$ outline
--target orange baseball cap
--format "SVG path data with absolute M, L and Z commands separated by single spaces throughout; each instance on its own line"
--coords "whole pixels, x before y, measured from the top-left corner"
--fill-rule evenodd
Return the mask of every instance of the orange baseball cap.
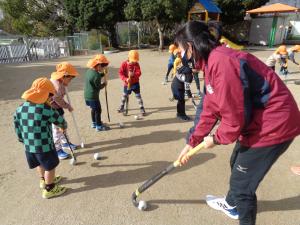
M 74 66 L 67 62 L 62 62 L 56 66 L 56 71 L 51 74 L 51 79 L 56 80 L 60 79 L 67 75 L 70 75 L 75 77 L 79 75 L 79 74 L 75 68 Z
M 287 50 L 285 45 L 282 45 L 279 47 L 278 48 L 275 52 L 277 54 L 283 55 L 287 55 L 287 53 L 288 55 Z
M 291 50 L 294 51 L 299 52 L 300 50 L 300 45 L 296 45 L 292 47 Z
M 139 54 L 137 50 L 130 50 L 128 54 L 129 63 L 130 62 L 138 62 L 139 60 Z
M 169 53 L 173 53 L 176 48 L 177 50 L 177 47 L 173 44 L 172 43 L 169 47 Z
M 93 68 L 99 64 L 109 64 L 109 62 L 105 56 L 101 54 L 96 55 L 94 58 L 93 58 L 88 61 L 87 66 L 87 67 L 92 68 Z
M 22 96 L 20 97 L 26 100 L 37 104 L 41 104 L 46 102 L 49 97 L 50 92 L 53 96 L 56 92 L 54 87 L 51 81 L 45 77 L 43 77 L 35 80 L 32 84 L 31 88 L 24 92 Z

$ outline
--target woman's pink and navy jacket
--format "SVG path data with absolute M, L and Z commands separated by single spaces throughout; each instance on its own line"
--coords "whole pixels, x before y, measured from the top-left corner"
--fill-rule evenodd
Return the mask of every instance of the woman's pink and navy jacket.
M 221 144 L 229 144 L 239 140 L 242 145 L 252 147 L 263 147 L 281 143 L 288 140 L 292 139 L 300 134 L 300 113 L 296 103 L 291 93 L 275 72 L 254 56 L 248 53 L 242 51 L 238 51 L 222 46 L 220 46 L 211 51 L 207 62 L 201 63 L 205 76 L 206 94 L 203 105 L 203 110 L 200 115 L 200 119 L 189 139 L 189 144 L 194 147 L 200 143 L 210 132 L 218 119 L 221 121 L 215 133 L 215 140 Z

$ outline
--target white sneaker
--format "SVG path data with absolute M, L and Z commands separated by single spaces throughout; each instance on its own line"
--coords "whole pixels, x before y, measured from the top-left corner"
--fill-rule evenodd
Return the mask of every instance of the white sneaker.
M 217 210 L 223 211 L 226 215 L 233 219 L 236 219 L 236 221 L 239 217 L 239 215 L 237 211 L 236 207 L 229 206 L 224 197 L 218 197 L 211 195 L 207 195 L 206 198 L 206 202 L 208 205 L 209 206 L 214 209 Z

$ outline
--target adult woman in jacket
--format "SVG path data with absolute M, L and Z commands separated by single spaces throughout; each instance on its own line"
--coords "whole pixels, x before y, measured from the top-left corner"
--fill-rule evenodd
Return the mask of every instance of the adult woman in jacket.
M 205 81 L 206 93 L 200 118 L 189 138 L 188 142 L 181 152 L 178 159 L 184 164 L 190 159 L 186 155 L 188 151 L 204 140 L 206 149 L 221 144 L 225 145 L 236 142 L 230 161 L 231 170 L 230 185 L 226 198 L 219 198 L 209 195 L 206 202 L 213 208 L 222 211 L 231 218 L 240 220 L 240 225 L 255 225 L 257 209 L 256 189 L 268 171 L 281 154 L 285 152 L 295 137 L 300 134 L 300 114 L 293 96 L 275 72 L 254 56 L 248 53 L 234 50 L 220 45 L 219 41 L 220 31 L 213 26 L 199 22 L 193 21 L 185 24 L 176 34 L 176 41 L 180 49 L 189 57 L 193 57 L 197 64 L 200 65 L 205 75 Z M 219 119 L 220 123 L 213 136 L 209 134 Z

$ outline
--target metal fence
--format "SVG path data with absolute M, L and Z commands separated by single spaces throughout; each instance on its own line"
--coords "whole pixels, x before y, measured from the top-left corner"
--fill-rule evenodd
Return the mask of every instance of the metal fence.
M 0 46 L 0 64 L 9 63 L 21 63 L 40 60 L 57 58 L 59 57 L 68 56 L 69 54 L 67 41 L 56 38 L 50 38 L 44 39 L 38 38 L 26 39 L 24 38 L 22 43 L 14 45 L 15 44 L 4 45 Z
M 61 56 L 67 56 L 69 55 L 66 41 L 63 41 L 57 38 L 51 38 L 49 39 L 34 39 L 30 41 L 30 54 L 34 56 L 37 60 L 57 58 Z
M 25 45 L 9 45 L 7 46 L 0 46 L 0 64 L 9 63 L 21 63 L 30 61 L 28 54 L 27 46 Z
M 134 21 L 130 21 L 126 22 L 123 22 L 117 23 L 116 27 L 118 43 L 121 46 L 128 47 L 139 46 L 141 42 L 140 40 L 141 38 L 140 25 L 141 24 Z
M 70 56 L 71 55 L 86 55 L 88 52 L 89 48 L 88 37 L 88 33 L 75 33 L 71 36 L 67 36 L 67 42 L 69 49 Z

